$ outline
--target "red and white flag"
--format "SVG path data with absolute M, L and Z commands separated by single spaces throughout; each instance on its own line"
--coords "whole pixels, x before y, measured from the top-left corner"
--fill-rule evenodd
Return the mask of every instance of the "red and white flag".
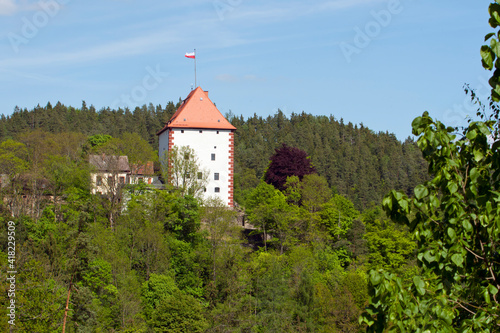
M 191 53 L 186 53 L 185 56 L 187 58 L 195 59 L 195 52 L 189 52 Z

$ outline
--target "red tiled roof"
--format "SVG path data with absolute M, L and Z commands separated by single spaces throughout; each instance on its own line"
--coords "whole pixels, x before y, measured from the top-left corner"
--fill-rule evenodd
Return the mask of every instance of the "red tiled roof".
M 200 86 L 190 92 L 190 93 L 162 130 L 156 134 L 159 135 L 170 128 L 193 128 L 216 129 L 224 129 L 235 130 L 236 128 L 228 122 L 208 97 L 208 92 L 203 91 Z
M 154 166 L 152 161 L 149 161 L 144 164 L 132 164 L 131 167 L 131 173 L 137 175 L 153 175 L 154 173 Z

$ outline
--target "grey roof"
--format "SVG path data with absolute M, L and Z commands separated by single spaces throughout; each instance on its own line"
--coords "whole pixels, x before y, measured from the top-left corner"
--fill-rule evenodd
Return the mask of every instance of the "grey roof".
M 100 155 L 89 155 L 89 163 L 97 168 L 97 171 L 104 172 L 130 172 L 130 168 L 127 156 Z

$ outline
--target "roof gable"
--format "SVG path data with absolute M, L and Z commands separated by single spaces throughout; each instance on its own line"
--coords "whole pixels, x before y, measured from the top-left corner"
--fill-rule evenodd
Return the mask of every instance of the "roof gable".
M 129 172 L 130 170 L 128 159 L 128 156 L 124 156 L 106 155 L 89 155 L 89 163 L 95 167 L 99 172 Z
M 176 112 L 162 130 L 158 134 L 158 135 L 170 128 L 193 128 L 216 129 L 222 129 L 235 130 L 236 128 L 225 118 L 208 97 L 208 92 L 203 91 L 201 87 L 197 87 L 195 90 L 191 91 Z

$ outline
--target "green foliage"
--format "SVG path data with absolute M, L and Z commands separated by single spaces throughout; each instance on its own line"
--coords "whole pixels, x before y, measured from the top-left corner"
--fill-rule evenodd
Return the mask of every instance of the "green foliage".
M 305 208 L 311 212 L 315 212 L 319 211 L 324 204 L 331 198 L 331 193 L 326 179 L 316 174 L 312 174 L 308 175 L 305 175 L 299 185 L 300 187 L 301 203 Z
M 206 319 L 203 317 L 201 305 L 195 298 L 179 290 L 171 276 L 152 274 L 149 280 L 144 283 L 142 289 L 142 296 L 144 303 L 146 317 L 150 326 L 156 332 L 202 332 L 207 326 Z
M 489 83 L 492 88 L 491 93 L 491 97 L 494 102 L 500 102 L 500 70 L 499 72 L 500 65 L 500 32 L 498 31 L 490 33 L 485 36 L 485 42 L 490 40 L 490 45 L 483 45 L 480 50 L 480 54 L 482 59 L 482 64 L 484 68 L 490 71 L 493 71 L 493 74 L 489 81 Z M 497 29 L 500 23 L 500 4 L 497 2 L 489 4 L 489 14 L 490 16 L 489 23 L 492 28 Z M 498 117 L 498 110 L 496 114 Z
M 165 297 L 161 299 L 157 309 L 154 313 L 152 319 L 153 332 L 190 333 L 204 332 L 208 326 L 208 322 L 203 315 L 202 308 L 199 301 L 193 297 L 184 293 L 180 289 L 173 292 L 172 297 Z
M 359 212 L 354 207 L 352 202 L 340 195 L 335 195 L 328 202 L 324 204 L 320 213 L 321 219 L 321 224 L 323 224 L 330 235 L 339 239 L 345 237 L 346 233 L 350 229 L 354 219 L 355 219 L 359 216 Z
M 258 179 L 263 177 L 269 165 L 269 157 L 284 143 L 289 146 L 296 147 L 310 154 L 310 160 L 319 174 L 327 180 L 329 188 L 335 193 L 341 194 L 353 202 L 357 210 L 367 207 L 373 202 L 380 202 L 385 194 L 392 189 L 401 190 L 408 194 L 412 193 L 414 186 L 428 179 L 426 163 L 413 140 L 409 138 L 402 142 L 398 141 L 393 134 L 380 132 L 376 133 L 361 125 L 356 125 L 331 116 L 315 116 L 304 112 L 299 114 L 292 113 L 288 118 L 280 111 L 265 118 L 255 115 L 246 119 L 239 117 L 228 118 L 237 129 L 235 136 L 235 173 L 241 175 L 253 169 Z M 235 192 L 238 192 L 239 182 L 235 182 Z
M 0 172 L 3 174 L 7 174 L 11 177 L 27 169 L 28 167 L 27 158 L 28 152 L 26 146 L 22 143 L 9 139 L 0 143 Z
M 58 331 L 62 325 L 63 308 L 66 291 L 52 278 L 48 277 L 40 262 L 32 259 L 23 265 L 18 267 L 19 274 L 16 275 L 16 294 L 14 299 L 16 300 L 16 327 L 19 332 L 51 332 Z
M 180 192 L 181 196 L 188 195 L 198 198 L 200 198 L 208 181 L 209 173 L 209 169 L 202 169 L 200 165 L 194 149 L 187 146 L 175 146 L 168 151 L 165 151 L 165 155 L 160 158 L 161 167 L 164 178 Z
M 200 213 L 198 200 L 188 194 L 177 198 L 174 202 L 172 208 L 173 215 L 165 222 L 165 229 L 171 231 L 177 238 L 188 242 L 192 242 L 196 239 L 198 230 L 200 229 Z
M 407 268 L 408 262 L 414 257 L 414 253 L 416 249 L 416 243 L 410 237 L 409 233 L 403 228 L 390 221 L 376 220 L 367 224 L 367 231 L 364 237 L 367 241 L 367 245 L 370 251 L 368 258 L 370 268 L 383 268 L 390 271 L 400 271 Z
M 384 198 L 384 209 L 393 220 L 407 224 L 417 244 L 417 258 L 421 271 L 421 275 L 415 275 L 409 284 L 403 284 L 400 277 L 380 270 L 370 271 L 371 301 L 362 320 L 369 325 L 369 331 L 382 331 L 386 326 L 392 331 L 428 331 L 471 332 L 497 330 L 500 324 L 498 294 L 500 287 L 498 253 L 500 242 L 500 227 L 498 223 L 500 194 L 498 187 L 500 183 L 500 154 L 498 142 L 490 145 L 487 140 L 497 123 L 492 121 L 472 122 L 464 130 L 464 136 L 457 140 L 453 130 L 434 120 L 425 112 L 422 117 L 416 118 L 413 123 L 414 134 L 419 135 L 418 144 L 429 163 L 429 173 L 433 175 L 433 179 L 415 188 L 415 198 L 409 199 L 406 195 L 393 191 Z
M 294 220 L 295 216 L 294 208 L 290 207 L 287 203 L 285 195 L 280 191 L 276 189 L 271 185 L 262 181 L 250 195 L 247 201 L 247 210 L 251 223 L 263 231 L 266 250 L 267 248 L 267 234 L 272 233 L 277 234 L 280 245 L 280 251 L 283 252 L 285 244 L 291 230 L 290 226 Z

